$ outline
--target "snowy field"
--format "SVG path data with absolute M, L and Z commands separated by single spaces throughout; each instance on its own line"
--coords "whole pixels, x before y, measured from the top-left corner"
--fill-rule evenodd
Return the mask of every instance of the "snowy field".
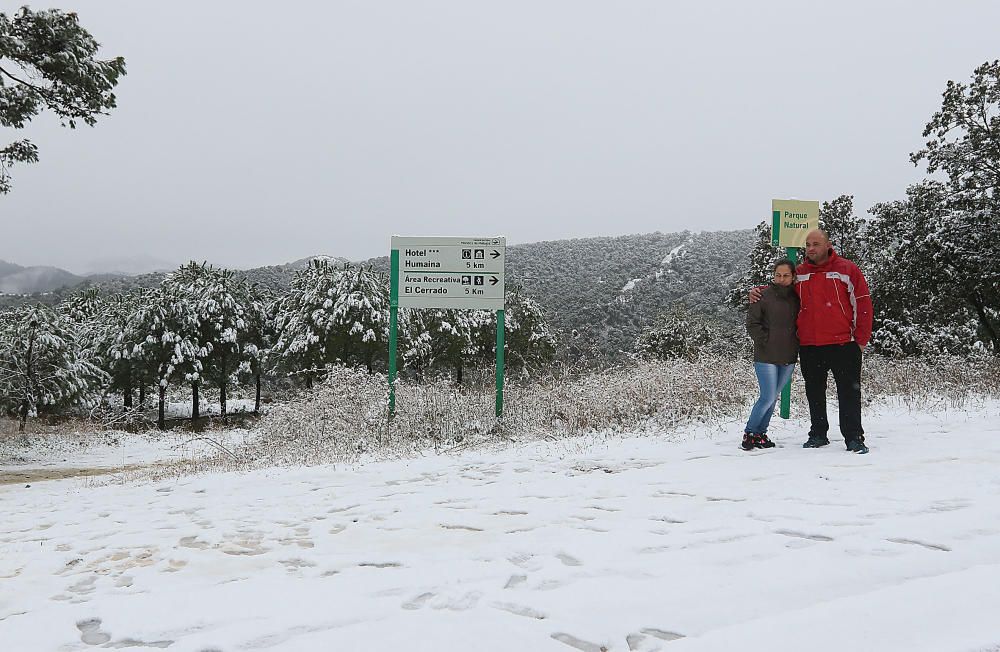
M 151 483 L 120 481 L 115 475 L 0 485 L 0 649 L 21 652 L 105 649 L 164 649 L 194 652 L 360 650 L 546 650 L 559 651 L 825 650 L 1000 651 L 1000 403 L 990 402 L 922 415 L 898 406 L 883 406 L 865 416 L 871 455 L 847 454 L 839 438 L 822 450 L 802 450 L 803 421 L 781 422 L 771 431 L 780 448 L 744 454 L 737 447 L 741 423 L 724 423 L 665 436 L 595 436 L 360 465 L 207 474 Z M 86 464 L 117 466 L 130 442 L 92 450 Z M 177 455 L 177 447 L 136 443 L 135 463 Z M 47 460 L 24 458 L 17 464 L 36 467 Z M 66 454 L 55 450 L 48 461 L 57 464 Z

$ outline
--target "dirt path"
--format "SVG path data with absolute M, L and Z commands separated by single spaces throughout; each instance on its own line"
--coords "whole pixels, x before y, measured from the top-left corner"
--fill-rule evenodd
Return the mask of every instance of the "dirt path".
M 122 472 L 130 472 L 159 466 L 163 464 L 131 464 L 112 467 L 70 468 L 49 467 L 0 470 L 0 486 L 7 485 L 66 479 L 109 475 Z

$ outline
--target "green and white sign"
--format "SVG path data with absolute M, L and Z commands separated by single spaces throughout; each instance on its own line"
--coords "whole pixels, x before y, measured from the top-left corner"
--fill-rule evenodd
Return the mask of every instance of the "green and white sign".
M 389 343 L 389 395 L 388 410 L 390 418 L 395 414 L 395 386 L 397 371 L 398 308 L 486 309 L 496 311 L 496 418 L 501 419 L 503 412 L 504 358 L 505 338 L 505 237 L 482 237 L 392 236 L 390 254 L 390 320 Z
M 772 199 L 772 245 L 786 248 L 786 257 L 794 263 L 799 263 L 798 249 L 805 246 L 806 236 L 811 231 L 819 228 L 819 201 Z M 790 402 L 791 380 L 790 378 L 780 395 L 779 417 L 787 419 L 790 415 Z
M 788 248 L 792 247 L 800 248 L 805 246 L 806 235 L 812 230 L 819 228 L 819 201 L 772 199 L 772 239 L 778 246 Z
M 499 310 L 504 309 L 505 287 L 504 271 L 505 257 L 505 237 L 413 237 L 391 236 L 391 274 L 398 283 L 398 297 L 391 298 L 399 307 L 420 308 L 484 309 Z

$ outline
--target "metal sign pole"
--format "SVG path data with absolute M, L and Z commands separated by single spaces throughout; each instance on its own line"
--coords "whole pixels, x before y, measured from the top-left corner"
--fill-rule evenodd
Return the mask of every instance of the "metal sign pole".
M 398 319 L 399 271 L 399 250 L 391 250 L 390 261 L 390 316 L 388 372 L 389 396 L 388 414 L 390 419 L 394 417 L 395 409 L 395 383 L 397 371 L 397 341 Z
M 779 417 L 787 420 L 790 416 L 791 376 L 788 381 L 781 391 Z M 787 256 L 796 266 L 798 262 L 798 249 L 790 246 L 786 251 Z
M 504 363 L 505 361 L 505 311 L 501 309 L 496 311 L 497 321 L 496 350 L 496 419 L 502 418 L 503 408 Z
M 809 231 L 819 227 L 819 201 L 783 200 L 774 199 L 772 203 L 772 244 L 776 247 L 785 247 L 786 255 L 794 264 L 798 263 L 798 248 L 804 246 L 805 238 Z M 779 415 L 781 418 L 788 419 L 790 415 L 791 378 L 781 391 Z

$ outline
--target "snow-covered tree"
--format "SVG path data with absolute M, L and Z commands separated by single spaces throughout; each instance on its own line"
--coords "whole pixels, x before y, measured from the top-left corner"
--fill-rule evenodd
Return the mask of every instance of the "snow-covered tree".
M 250 290 L 246 281 L 237 279 L 231 271 L 203 267 L 197 281 L 192 287 L 192 299 L 199 326 L 199 341 L 206 354 L 202 359 L 203 376 L 219 390 L 221 416 L 227 416 L 228 388 L 239 383 L 238 375 L 248 361 L 244 355 L 250 333 L 251 323 L 248 306 Z
M 867 250 L 866 229 L 866 222 L 854 213 L 853 200 L 853 195 L 841 195 L 831 201 L 822 201 L 819 214 L 819 227 L 826 231 L 834 248 L 839 255 L 852 261 L 864 270 Z
M 1000 59 L 977 67 L 969 83 L 948 81 L 940 107 L 923 130 L 926 146 L 909 157 L 914 164 L 926 162 L 928 173 L 944 172 L 946 181 L 928 180 L 908 187 L 906 200 L 878 204 L 870 210 L 874 217 L 871 233 L 876 326 L 873 341 L 894 353 L 911 354 L 932 351 L 965 352 L 985 348 L 1000 354 L 1000 259 L 994 252 L 1000 234 Z
M 113 89 L 125 72 L 125 61 L 122 57 L 106 60 L 96 58 L 99 46 L 89 32 L 80 25 L 76 14 L 55 9 L 36 11 L 23 7 L 10 15 L 0 12 L 0 126 L 19 130 L 43 111 L 52 111 L 64 125 L 74 129 L 78 121 L 93 126 L 98 116 L 105 114 L 117 104 Z M 16 163 L 32 163 L 38 160 L 38 148 L 28 140 L 18 140 L 0 149 L 0 195 L 10 191 L 10 167 Z
M 218 271 L 206 263 L 190 261 L 165 277 L 161 284 L 164 297 L 169 297 L 168 315 L 175 333 L 186 346 L 177 349 L 173 365 L 175 374 L 190 385 L 192 392 L 192 419 L 200 418 L 200 391 L 204 380 L 205 362 L 212 350 L 212 343 L 217 334 L 213 328 L 211 315 L 217 308 L 206 289 Z
M 504 337 L 505 365 L 513 370 L 524 370 L 549 362 L 554 358 L 556 341 L 549 328 L 540 305 L 530 297 L 518 286 L 505 293 L 505 322 Z M 474 322 L 472 350 L 482 364 L 489 364 L 495 360 L 496 350 L 496 320 L 493 311 L 482 311 Z
M 19 431 L 23 432 L 28 418 L 35 416 L 43 409 L 60 409 L 77 406 L 91 409 L 98 404 L 103 386 L 109 381 L 108 376 L 81 352 L 70 321 L 58 312 L 46 306 L 38 305 L 20 308 L 0 321 L 0 409 L 19 418 Z
M 290 291 L 280 303 L 275 322 L 276 340 L 270 356 L 275 368 L 289 375 L 301 375 L 309 387 L 317 379 L 323 376 L 326 365 L 335 362 L 338 357 L 337 340 L 339 322 L 334 309 L 338 297 L 339 273 L 335 266 L 323 259 L 314 259 L 303 269 L 294 274 Z
M 248 285 L 245 342 L 242 351 L 243 355 L 239 372 L 241 377 L 249 380 L 255 385 L 255 396 L 254 413 L 259 415 L 261 399 L 261 379 L 268 365 L 268 356 L 276 341 L 275 318 L 280 301 L 267 290 L 256 285 Z
M 374 370 L 375 359 L 385 359 L 389 333 L 389 293 L 388 278 L 370 268 L 361 266 L 356 268 L 345 268 L 338 273 L 332 309 L 334 346 L 340 359 L 347 363 L 363 363 L 370 372 Z
M 82 352 L 86 355 L 92 357 L 101 364 L 101 353 L 98 349 L 97 343 L 103 337 L 103 331 L 106 327 L 108 303 L 99 295 L 97 288 L 89 287 L 68 298 L 58 305 L 58 309 L 74 326 L 74 335 Z
M 906 200 L 878 204 L 872 208 L 870 282 L 875 309 L 874 345 L 886 353 L 904 355 L 944 352 L 961 354 L 985 347 L 1000 352 L 1000 263 L 990 251 L 1000 236 L 1000 224 L 987 210 L 965 209 L 951 206 L 948 186 L 939 182 L 928 181 L 909 187 Z
M 751 288 L 765 285 L 770 282 L 773 276 L 772 270 L 774 263 L 787 256 L 785 249 L 772 244 L 772 225 L 770 221 L 762 221 L 754 229 L 754 244 L 748 256 L 748 265 L 742 277 L 729 293 L 728 300 L 729 304 L 744 311 L 748 304 L 747 295 Z
M 636 350 L 641 356 L 666 360 L 675 358 L 694 359 L 709 346 L 713 339 L 713 330 L 704 317 L 692 312 L 682 304 L 677 303 L 653 324 L 643 329 L 636 344 Z
M 490 311 L 445 309 L 421 309 L 407 312 L 406 316 L 401 316 L 402 356 L 408 367 L 422 373 L 435 368 L 454 371 L 456 383 L 462 384 L 466 365 L 481 352 L 475 341 L 475 334 L 483 329 L 488 321 L 494 318 Z
M 117 294 L 108 299 L 105 317 L 105 327 L 96 346 L 105 361 L 105 370 L 110 374 L 111 380 L 110 390 L 122 393 L 125 410 L 134 407 L 134 393 L 137 387 L 140 391 L 140 408 L 145 397 L 144 388 L 156 382 L 141 358 L 142 349 L 141 344 L 145 341 L 147 333 L 140 331 L 144 325 L 139 318 L 140 307 L 145 306 L 157 298 L 157 292 L 141 291 L 133 294 Z
M 915 165 L 925 161 L 929 173 L 942 172 L 946 174 L 948 191 L 947 201 L 950 208 L 969 211 L 992 210 L 994 217 L 1000 200 L 1000 59 L 977 66 L 969 83 L 948 81 L 942 97 L 942 105 L 925 127 L 923 135 L 927 140 L 924 148 L 909 155 Z
M 142 338 L 134 347 L 129 357 L 142 363 L 144 377 L 153 378 L 158 390 L 158 428 L 165 429 L 165 401 L 167 388 L 172 381 L 181 379 L 191 382 L 193 371 L 200 372 L 200 367 L 195 366 L 205 355 L 197 338 L 197 320 L 186 293 L 178 291 L 177 283 L 165 280 L 160 287 L 147 292 L 134 316 L 136 331 Z

